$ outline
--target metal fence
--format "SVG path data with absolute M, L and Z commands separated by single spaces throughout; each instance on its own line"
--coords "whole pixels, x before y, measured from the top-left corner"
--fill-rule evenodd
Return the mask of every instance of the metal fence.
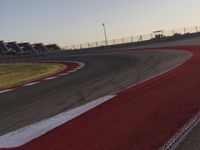
M 164 30 L 157 31 L 150 34 L 146 34 L 142 35 L 128 37 L 126 38 L 114 39 L 106 41 L 104 40 L 96 42 L 85 43 L 76 45 L 66 46 L 65 49 L 68 50 L 74 50 L 78 49 L 93 48 L 103 46 L 108 46 L 120 44 L 124 44 L 138 42 L 145 41 L 157 38 L 160 38 L 169 37 L 181 35 L 195 33 L 200 32 L 200 26 L 196 26 L 194 27 L 184 28 L 180 29 L 164 31 Z

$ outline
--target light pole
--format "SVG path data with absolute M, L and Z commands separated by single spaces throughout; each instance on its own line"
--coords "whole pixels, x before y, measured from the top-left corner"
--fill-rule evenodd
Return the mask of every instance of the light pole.
M 108 45 L 107 35 L 106 32 L 105 23 L 102 24 L 104 30 L 105 40 L 106 45 Z

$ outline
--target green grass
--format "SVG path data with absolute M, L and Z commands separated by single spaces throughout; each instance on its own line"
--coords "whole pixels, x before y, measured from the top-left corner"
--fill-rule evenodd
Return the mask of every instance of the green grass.
M 47 75 L 55 73 L 63 68 L 63 66 L 62 65 L 50 64 L 42 64 L 24 63 L 17 63 L 15 64 L 0 64 L 0 89 L 3 88 L 7 88 L 13 85 L 19 84 L 24 82 L 40 78 L 40 77 L 47 76 Z

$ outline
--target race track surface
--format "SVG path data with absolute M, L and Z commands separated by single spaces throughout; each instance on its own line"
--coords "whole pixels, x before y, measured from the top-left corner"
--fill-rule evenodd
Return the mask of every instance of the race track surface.
M 152 79 L 137 86 L 132 87 L 119 93 L 116 97 L 100 106 L 58 128 L 39 138 L 17 149 L 21 149 L 25 150 L 32 149 L 46 149 L 47 145 L 49 150 L 62 149 L 76 150 L 81 149 L 110 149 L 158 149 L 199 110 L 199 103 L 195 96 L 199 96 L 195 88 L 200 83 L 196 80 L 200 72 L 196 66 L 199 62 L 199 47 L 175 47 L 171 48 L 148 50 L 108 52 L 88 55 L 64 56 L 53 59 L 66 60 L 74 60 L 86 63 L 85 68 L 73 74 L 26 88 L 22 88 L 8 93 L 1 94 L 0 107 L 0 133 L 1 135 L 27 125 L 55 115 L 67 110 L 81 105 L 113 92 L 125 89 L 129 85 L 136 84 L 144 80 L 157 75 L 173 67 L 183 63 L 184 64 L 169 72 L 161 76 Z M 188 81 L 186 80 L 193 75 L 194 78 Z M 188 95 L 189 90 L 192 95 Z M 190 59 L 193 52 L 194 56 Z
M 145 51 L 105 53 L 103 54 L 94 54 L 87 56 L 82 55 L 73 57 L 66 56 L 62 58 L 56 58 L 59 60 L 74 60 L 84 62 L 87 66 L 76 73 L 50 81 L 44 82 L 38 85 L 34 85 L 30 87 L 21 88 L 11 92 L 1 94 L 0 105 L 1 106 L 0 113 L 0 136 L 14 130 L 55 115 L 67 110 L 83 104 L 116 91 L 121 90 L 131 84 L 139 82 L 149 77 L 157 74 L 183 61 L 189 57 L 188 52 L 166 51 L 158 51 Z

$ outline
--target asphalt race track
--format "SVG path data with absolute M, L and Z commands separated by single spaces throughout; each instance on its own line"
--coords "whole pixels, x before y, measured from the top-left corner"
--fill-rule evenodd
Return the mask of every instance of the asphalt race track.
M 29 87 L 22 88 L 8 93 L 1 94 L 0 107 L 1 105 L 0 114 L 0 136 L 6 133 L 44 119 L 55 115 L 74 107 L 81 105 L 90 101 L 111 93 L 115 91 L 121 90 L 131 84 L 139 82 L 149 77 L 157 74 L 181 62 L 188 58 L 188 52 L 166 51 L 137 51 L 135 52 L 130 52 L 104 53 L 103 55 L 95 54 L 88 56 L 66 57 L 66 60 L 77 60 L 85 63 L 86 67 L 79 71 L 73 74 L 50 81 Z
M 53 60 L 74 61 L 84 62 L 86 64 L 85 68 L 67 76 L 62 77 L 36 85 L 1 94 L 0 105 L 0 136 L 14 130 L 55 115 L 72 108 L 79 106 L 108 94 L 125 89 L 127 86 L 135 84 L 150 78 L 183 63 L 185 64 L 165 74 L 133 87 L 119 93 L 117 97 L 89 112 L 52 131 L 38 139 L 35 140 L 18 149 L 28 150 L 29 149 L 45 149 L 48 143 L 51 143 L 47 149 L 75 149 L 127 149 L 156 149 L 160 147 L 198 111 L 198 107 L 193 108 L 194 103 L 198 104 L 195 100 L 190 103 L 187 98 L 183 98 L 179 93 L 189 91 L 184 88 L 182 92 L 180 87 L 185 87 L 183 83 L 190 86 L 190 81 L 185 82 L 185 76 L 189 75 L 188 71 L 199 57 L 197 50 L 200 47 L 172 47 L 170 48 L 157 48 L 153 49 L 132 51 L 132 50 L 123 51 L 86 54 L 67 56 L 58 56 L 53 58 Z M 186 106 L 189 105 L 189 108 L 180 108 L 180 113 L 176 106 Z M 193 53 L 196 56 L 190 59 Z M 187 115 L 182 112 L 191 112 Z M 182 104 L 178 99 L 183 99 Z M 197 85 L 192 83 L 193 87 Z M 173 115 L 175 117 L 168 117 Z

